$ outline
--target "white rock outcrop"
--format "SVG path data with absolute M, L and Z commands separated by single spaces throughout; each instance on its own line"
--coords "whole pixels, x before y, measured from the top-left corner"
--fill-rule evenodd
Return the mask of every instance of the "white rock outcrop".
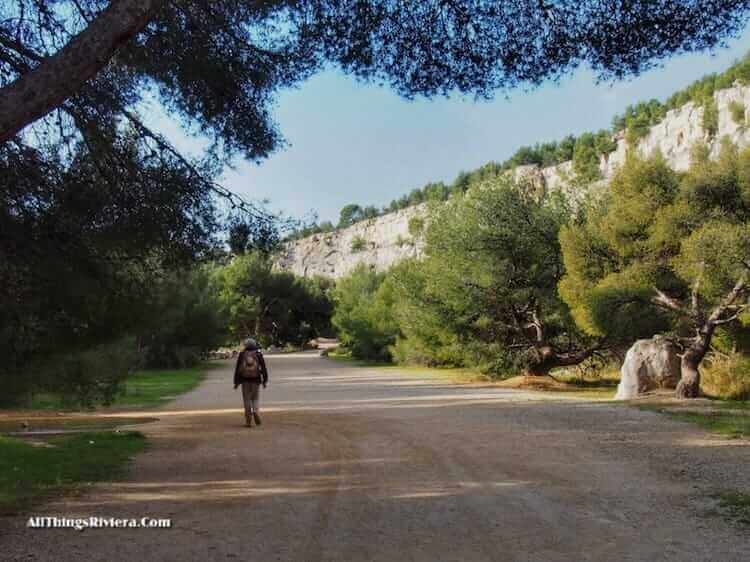
M 647 392 L 658 389 L 671 389 L 675 388 L 680 379 L 680 360 L 677 347 L 670 339 L 660 336 L 636 341 L 627 352 L 620 372 L 621 376 L 616 395 L 614 400 L 625 400 L 635 398 Z
M 378 270 L 384 270 L 402 259 L 418 255 L 421 250 L 419 240 L 413 240 L 408 231 L 408 222 L 413 216 L 425 215 L 426 206 L 419 205 L 358 223 L 348 228 L 325 234 L 318 234 L 286 244 L 283 253 L 277 264 L 280 268 L 305 276 L 319 275 L 334 278 L 345 276 L 359 264 L 364 263 Z M 658 149 L 675 170 L 684 171 L 689 167 L 692 148 L 698 142 L 707 142 L 712 156 L 718 155 L 723 137 L 742 147 L 750 146 L 750 129 L 747 108 L 745 112 L 745 122 L 737 123 L 732 115 L 730 104 L 737 101 L 750 110 L 750 87 L 737 85 L 731 88 L 716 92 L 714 97 L 718 110 L 718 128 L 716 136 L 709 137 L 702 127 L 703 108 L 691 102 L 668 112 L 662 122 L 652 127 L 647 135 L 638 144 L 636 149 L 642 156 L 648 156 Z M 543 168 L 533 165 L 517 167 L 513 173 L 516 178 L 523 177 L 535 183 L 541 193 L 562 191 L 574 202 L 585 196 L 570 181 L 574 174 L 571 161 Z M 624 163 L 629 148 L 623 134 L 614 137 L 618 147 L 611 154 L 601 156 L 600 169 L 603 179 L 595 184 L 594 188 L 604 188 L 619 167 Z M 367 246 L 362 250 L 352 252 L 352 240 L 358 237 L 364 239 Z
M 362 263 L 378 271 L 383 271 L 401 260 L 419 255 L 423 245 L 418 235 L 415 239 L 409 231 L 409 223 L 412 218 L 426 216 L 426 205 L 422 204 L 404 209 L 375 218 L 361 221 L 349 227 L 328 233 L 316 234 L 285 245 L 277 262 L 277 267 L 301 276 L 320 276 L 334 278 L 344 277 Z M 358 250 L 355 241 L 364 242 L 364 247 Z

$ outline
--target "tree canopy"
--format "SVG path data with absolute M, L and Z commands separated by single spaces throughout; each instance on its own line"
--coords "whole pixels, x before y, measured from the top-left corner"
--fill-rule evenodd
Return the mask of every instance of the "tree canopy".
M 466 194 L 432 210 L 425 235 L 425 259 L 394 270 L 395 283 L 403 300 L 394 311 L 401 319 L 406 343 L 438 363 L 447 351 L 454 356 L 457 347 L 464 346 L 464 355 L 474 353 L 474 362 L 495 361 L 495 368 L 517 366 L 532 374 L 545 374 L 552 368 L 580 363 L 593 354 L 601 345 L 595 338 L 588 338 L 577 329 L 565 305 L 557 295 L 557 285 L 563 272 L 558 240 L 559 229 L 568 220 L 569 210 L 561 199 L 539 201 L 532 196 L 523 184 L 518 184 L 507 178 L 499 178 L 471 188 Z
M 750 8 L 748 0 L 708 0 L 636 2 L 613 0 L 396 2 L 391 0 L 242 1 L 238 0 L 9 0 L 0 4 L 0 271 L 4 288 L 2 342 L 5 363 L 14 369 L 32 355 L 70 345 L 81 349 L 130 332 L 146 313 L 139 305 L 143 291 L 174 268 L 221 254 L 220 229 L 228 217 L 242 215 L 245 226 L 233 229 L 232 245 L 237 254 L 274 237 L 274 218 L 260 204 L 244 201 L 214 182 L 223 165 L 236 156 L 258 161 L 285 144 L 271 114 L 278 91 L 297 85 L 317 71 L 332 66 L 360 79 L 386 84 L 405 97 L 459 93 L 489 98 L 496 90 L 536 86 L 586 64 L 602 79 L 636 74 L 673 54 L 718 46 L 744 28 Z M 201 158 L 189 158 L 177 151 L 141 117 L 145 104 L 157 101 L 191 131 L 209 138 L 211 146 Z M 455 184 L 463 191 L 469 182 L 463 177 Z M 361 216 L 373 216 L 373 208 L 364 208 Z
M 584 222 L 563 228 L 560 238 L 567 274 L 560 284 L 561 295 L 570 306 L 579 325 L 591 334 L 628 342 L 661 331 L 671 331 L 686 348 L 682 356 L 683 379 L 677 392 L 682 396 L 696 396 L 699 390 L 698 367 L 710 345 L 715 331 L 720 328 L 741 329 L 740 316 L 748 305 L 750 258 L 750 150 L 741 151 L 725 141 L 719 159 L 712 162 L 705 147 L 697 146 L 689 172 L 682 174 L 673 171 L 659 154 L 643 160 L 632 154 L 611 181 L 611 189 L 601 202 L 590 209 Z
M 222 313 L 227 319 L 231 335 L 238 340 L 251 336 L 255 337 L 263 345 L 303 344 L 310 338 L 328 334 L 332 306 L 328 294 L 329 283 L 321 279 L 305 279 L 296 277 L 291 273 L 274 271 L 271 259 L 261 252 L 255 251 L 235 257 L 231 262 L 215 271 L 215 282 Z

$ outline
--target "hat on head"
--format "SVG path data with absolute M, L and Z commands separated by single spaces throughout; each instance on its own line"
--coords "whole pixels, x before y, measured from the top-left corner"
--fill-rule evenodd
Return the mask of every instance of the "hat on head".
M 258 345 L 256 341 L 252 338 L 248 338 L 244 340 L 243 344 L 245 349 L 251 349 L 253 350 L 258 349 Z

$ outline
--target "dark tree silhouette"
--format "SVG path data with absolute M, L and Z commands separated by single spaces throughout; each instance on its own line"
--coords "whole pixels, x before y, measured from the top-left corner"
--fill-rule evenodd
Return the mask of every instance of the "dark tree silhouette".
M 33 121 L 81 94 L 85 84 L 117 86 L 108 108 L 117 113 L 135 100 L 147 85 L 155 85 L 172 108 L 193 119 L 230 148 L 243 150 L 250 157 L 264 156 L 280 139 L 268 119 L 267 106 L 273 92 L 303 79 L 330 62 L 361 78 L 387 82 L 402 95 L 434 95 L 455 91 L 489 97 L 493 91 L 557 78 L 585 61 L 604 79 L 636 74 L 672 54 L 717 46 L 744 27 L 750 7 L 748 0 L 532 0 L 485 1 L 477 0 L 395 2 L 391 0 L 328 0 L 247 2 L 236 0 L 63 0 L 52 5 L 34 0 L 8 0 L 0 10 L 0 57 L 3 76 L 0 93 L 0 140 L 6 140 Z M 78 101 L 92 107 L 91 93 Z
M 152 275 L 179 262 L 211 255 L 216 244 L 218 194 L 231 215 L 238 213 L 260 225 L 274 221 L 260 206 L 241 200 L 214 182 L 218 170 L 233 155 L 258 161 L 284 144 L 269 112 L 277 93 L 332 65 L 362 80 L 386 84 L 405 97 L 458 93 L 489 97 L 498 90 L 535 86 L 587 63 L 602 80 L 637 74 L 673 54 L 716 47 L 745 27 L 750 0 L 508 0 L 504 1 L 286 0 L 5 0 L 0 3 L 0 282 L 4 288 L 0 308 L 0 367 L 14 368 L 63 334 L 81 346 L 121 332 L 134 322 L 136 306 Z M 139 117 L 142 103 L 154 98 L 191 130 L 210 138 L 210 150 L 199 160 L 184 157 Z

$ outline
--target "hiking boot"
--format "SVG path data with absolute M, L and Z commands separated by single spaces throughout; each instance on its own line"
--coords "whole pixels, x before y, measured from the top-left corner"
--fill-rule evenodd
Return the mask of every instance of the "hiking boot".
M 252 426 L 252 418 L 248 417 L 246 418 L 245 427 L 251 428 Z
M 256 413 L 254 413 L 253 416 L 254 420 L 256 425 L 260 426 L 262 424 L 260 416 Z

